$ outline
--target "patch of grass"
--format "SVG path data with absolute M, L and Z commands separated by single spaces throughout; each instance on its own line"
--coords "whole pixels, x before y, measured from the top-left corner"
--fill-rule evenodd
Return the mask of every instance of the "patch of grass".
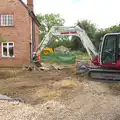
M 54 64 L 54 63 L 61 64 L 63 63 L 68 64 L 72 64 L 73 62 L 72 63 L 73 59 L 70 63 L 70 60 L 66 60 L 66 62 L 55 57 L 56 56 L 50 56 L 52 57 L 48 56 L 41 56 L 41 62 L 48 62 L 49 60 L 49 63 Z M 72 57 L 73 55 L 77 58 L 75 59 L 82 60 L 90 60 L 90 58 L 88 54 L 86 53 L 84 53 L 80 51 L 71 51 L 70 53 Z M 60 54 L 64 55 L 62 53 Z M 65 56 L 63 56 L 63 57 L 64 57 Z
M 55 99 L 59 97 L 60 97 L 61 93 L 61 91 L 59 90 L 54 90 L 47 88 L 43 88 L 39 89 L 39 91 L 37 92 L 37 96 L 44 100 L 48 100 Z
M 89 60 L 90 58 L 88 54 L 89 53 L 84 53 L 80 51 L 72 51 L 72 52 L 76 57 L 76 59 L 83 60 Z
M 74 85 L 74 82 L 70 80 L 64 80 L 63 83 L 64 86 L 69 86 Z
M 69 87 L 76 86 L 75 82 L 71 80 L 63 80 L 62 83 L 62 87 Z
M 53 99 L 58 97 L 60 95 L 59 92 L 55 91 L 50 91 L 44 96 L 47 97 L 49 99 Z

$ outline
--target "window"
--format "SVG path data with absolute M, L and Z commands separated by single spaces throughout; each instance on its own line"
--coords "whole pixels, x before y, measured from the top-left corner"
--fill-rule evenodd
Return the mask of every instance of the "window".
M 102 60 L 103 64 L 107 64 L 111 62 L 113 63 L 114 62 L 115 64 L 116 60 L 116 54 L 114 54 L 118 51 L 116 51 L 117 39 L 117 35 L 108 35 L 110 36 L 106 36 L 104 40 L 104 43 L 102 51 Z
M 13 15 L 0 15 L 1 25 L 2 26 L 13 26 Z
M 116 46 L 117 35 L 110 35 L 105 37 L 105 41 L 104 50 L 108 50 L 111 49 L 115 50 Z
M 2 57 L 14 57 L 14 43 L 12 42 L 3 42 L 2 45 Z

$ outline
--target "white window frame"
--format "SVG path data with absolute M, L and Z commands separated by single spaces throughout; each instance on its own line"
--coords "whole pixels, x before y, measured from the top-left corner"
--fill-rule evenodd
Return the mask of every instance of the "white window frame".
M 11 58 L 12 57 L 12 58 L 16 56 L 14 56 L 14 42 L 3 42 L 1 43 L 1 47 L 2 51 L 1 49 L 2 53 L 2 57 L 7 57 Z M 7 43 L 7 56 L 4 55 L 3 53 L 3 49 L 4 45 L 2 44 Z M 9 47 L 13 47 L 13 56 L 11 56 L 9 54 L 9 50 L 8 52 L 9 48 Z M 11 43 L 13 44 L 12 46 L 8 44 Z
M 0 25 L 3 26 L 13 26 L 14 24 L 14 20 L 13 15 L 9 15 L 3 14 L 4 15 L 0 15 L 0 19 L 1 23 Z M 12 23 L 10 21 L 11 19 Z M 5 17 L 6 17 L 6 18 L 5 19 Z

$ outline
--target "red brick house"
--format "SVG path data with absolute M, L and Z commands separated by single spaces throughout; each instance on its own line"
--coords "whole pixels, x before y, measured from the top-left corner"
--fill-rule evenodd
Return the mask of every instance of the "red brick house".
M 33 11 L 33 0 L 27 0 L 27 5 L 21 0 L 0 0 L 0 42 L 1 40 L 0 45 L 0 66 L 20 66 L 24 64 L 29 64 L 31 59 L 32 54 L 36 49 L 38 45 L 39 37 L 39 25 L 40 25 Z M 3 42 L 3 39 L 4 40 L 6 41 Z

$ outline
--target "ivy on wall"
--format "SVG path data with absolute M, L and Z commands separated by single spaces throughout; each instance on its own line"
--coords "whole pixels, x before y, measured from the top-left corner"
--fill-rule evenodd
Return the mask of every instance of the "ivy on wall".
M 3 42 L 7 42 L 8 40 L 4 37 L 0 35 L 0 43 Z

